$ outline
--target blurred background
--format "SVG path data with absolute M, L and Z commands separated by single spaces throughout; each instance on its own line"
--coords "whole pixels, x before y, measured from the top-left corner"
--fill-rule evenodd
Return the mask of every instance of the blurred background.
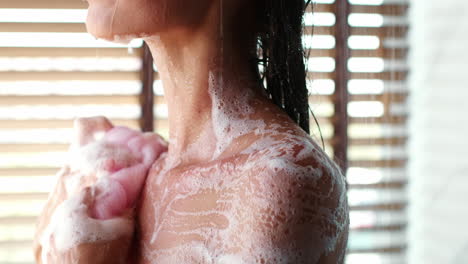
M 304 43 L 311 55 L 308 61 L 310 99 L 311 107 L 318 119 L 325 142 L 325 150 L 345 169 L 350 188 L 348 195 L 351 208 L 351 232 L 346 263 L 382 264 L 386 263 L 437 264 L 468 263 L 468 232 L 463 224 L 467 222 L 468 152 L 468 105 L 465 101 L 468 90 L 466 76 L 468 69 L 468 2 L 459 0 L 436 1 L 432 0 L 316 0 L 305 17 Z M 86 3 L 76 0 L 0 0 L 0 264 L 20 264 L 33 263 L 31 245 L 36 219 L 54 182 L 54 176 L 63 162 L 71 136 L 73 118 L 85 116 L 106 115 L 116 124 L 144 130 L 153 130 L 168 138 L 167 110 L 162 86 L 143 41 L 135 40 L 128 44 L 115 44 L 95 39 L 85 30 Z M 318 126 L 312 121 L 313 135 L 320 142 Z

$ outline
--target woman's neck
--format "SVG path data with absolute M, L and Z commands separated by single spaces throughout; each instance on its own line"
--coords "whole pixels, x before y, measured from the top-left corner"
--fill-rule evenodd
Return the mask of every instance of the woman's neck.
M 248 94 L 254 94 L 259 97 L 260 86 L 248 61 L 248 50 L 244 45 L 235 45 L 233 31 L 221 30 L 220 23 L 208 23 L 192 32 L 180 32 L 170 36 L 162 34 L 156 37 L 147 38 L 146 41 L 152 52 L 163 85 L 169 112 L 169 125 L 170 137 L 169 156 L 181 163 L 190 163 L 211 160 L 217 151 L 217 143 L 215 139 L 220 135 L 215 131 L 216 125 L 213 110 L 216 102 L 223 101 L 223 107 L 230 108 L 233 100 L 222 101 L 227 96 L 234 98 Z

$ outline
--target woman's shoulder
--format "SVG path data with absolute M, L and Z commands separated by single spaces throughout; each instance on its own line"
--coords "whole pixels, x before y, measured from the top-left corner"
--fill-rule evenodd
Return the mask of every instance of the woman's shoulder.
M 302 131 L 294 128 L 288 128 L 281 127 L 278 129 L 272 129 L 258 136 L 247 145 L 249 146 L 240 153 L 248 155 L 247 163 L 250 161 L 255 164 L 254 168 L 260 168 L 278 173 L 288 174 L 292 176 L 306 173 L 307 177 L 303 180 L 315 180 L 328 177 L 335 179 L 336 181 L 344 183 L 344 178 L 340 169 L 335 162 L 330 159 L 325 152 L 309 135 Z
M 311 138 L 304 134 L 284 133 L 278 133 L 274 135 L 264 135 L 251 145 L 250 162 L 251 166 L 247 166 L 248 186 L 252 189 L 248 206 L 243 207 L 252 211 L 248 214 L 256 219 L 255 224 L 259 230 L 266 230 L 257 234 L 275 234 L 274 237 L 267 236 L 262 238 L 271 241 L 277 240 L 276 247 L 285 249 L 281 241 L 297 242 L 296 247 L 290 248 L 286 251 L 303 254 L 304 258 L 299 258 L 296 263 L 302 263 L 303 259 L 314 259 L 318 261 L 313 263 L 326 263 L 329 255 L 335 264 L 345 250 L 349 221 L 345 179 L 337 166 Z M 317 245 L 317 250 L 310 251 L 310 245 Z M 318 245 L 324 246 L 320 250 Z

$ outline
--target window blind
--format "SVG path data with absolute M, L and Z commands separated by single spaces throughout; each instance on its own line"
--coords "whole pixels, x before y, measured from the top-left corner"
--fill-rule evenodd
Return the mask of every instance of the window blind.
M 0 0 L 0 263 L 33 263 L 32 244 L 36 218 L 42 208 L 54 181 L 53 177 L 64 159 L 71 136 L 74 118 L 82 116 L 107 115 L 115 124 L 138 128 L 141 116 L 140 97 L 142 91 L 142 40 L 125 45 L 119 45 L 95 39 L 86 32 L 85 21 L 87 4 L 81 1 L 57 0 Z
M 136 128 L 143 127 L 142 119 L 154 117 L 154 129 L 164 136 L 168 135 L 167 109 L 161 83 L 155 70 L 152 75 L 154 82 L 152 91 L 142 89 L 144 82 L 152 81 L 148 76 L 148 69 L 151 65 L 140 40 L 128 45 L 118 45 L 93 39 L 86 32 L 84 24 L 86 3 L 73 0 L 0 0 L 0 182 L 0 263 L 32 263 L 31 242 L 35 220 L 46 198 L 54 175 L 66 150 L 74 117 L 101 114 L 109 116 L 115 123 Z M 348 140 L 344 147 L 348 162 L 347 176 L 350 188 L 349 199 L 351 206 L 351 229 L 347 263 L 405 263 L 406 195 L 406 165 L 407 115 L 406 104 L 407 92 L 406 79 L 408 72 L 406 65 L 408 23 L 406 19 L 408 4 L 405 0 L 350 0 L 345 26 L 349 32 L 349 38 L 340 41 L 337 11 L 346 2 L 339 0 L 319 0 L 307 12 L 304 42 L 310 55 L 308 80 L 311 108 L 318 119 L 325 142 L 325 149 L 332 156 L 339 156 L 343 148 L 342 128 Z M 153 115 L 141 111 L 142 97 L 148 99 L 148 93 L 154 103 Z M 348 57 L 344 57 L 345 68 L 336 59 L 343 47 L 349 50 Z M 318 127 L 312 122 L 313 136 L 320 141 Z M 345 108 L 346 126 L 343 126 L 343 116 L 336 110 Z M 344 82 L 345 91 L 339 86 Z
M 338 163 L 347 164 L 346 174 L 349 185 L 348 197 L 351 208 L 351 226 L 346 263 L 406 263 L 406 217 L 407 153 L 406 149 L 408 112 L 406 103 L 408 95 L 407 83 L 408 69 L 406 60 L 408 51 L 407 34 L 409 27 L 407 20 L 408 2 L 404 0 L 352 0 L 348 2 L 340 0 L 321 0 L 311 7 L 306 17 L 306 26 L 305 39 L 311 55 L 309 61 L 311 92 L 310 100 L 312 109 L 318 117 L 329 153 L 336 156 Z M 348 140 L 343 141 L 342 129 Z M 340 115 L 339 109 L 344 109 L 345 115 Z M 340 155 L 343 147 L 347 155 Z M 342 36 L 344 32 L 350 36 Z M 340 68 L 341 62 L 345 66 Z

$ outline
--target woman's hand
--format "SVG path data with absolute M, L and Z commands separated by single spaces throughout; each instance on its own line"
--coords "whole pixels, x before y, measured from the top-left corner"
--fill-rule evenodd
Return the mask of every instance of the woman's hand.
M 92 218 L 90 215 L 91 209 L 96 201 L 96 196 L 95 187 L 86 187 L 78 193 L 59 204 L 52 199 L 44 211 L 40 218 L 38 232 L 35 241 L 35 255 L 37 263 L 93 263 L 97 264 L 106 263 L 127 263 L 128 251 L 130 247 L 133 234 L 134 222 L 132 210 L 130 208 L 124 215 L 105 220 Z M 48 207 L 55 208 L 51 211 Z
M 133 208 L 138 198 L 149 168 L 160 155 L 167 150 L 167 144 L 158 136 L 154 134 L 142 133 L 121 127 L 113 127 L 107 119 L 102 118 L 80 119 L 75 124 L 77 136 L 69 151 L 70 157 L 68 162 L 58 174 L 58 180 L 39 219 L 34 244 L 35 256 L 37 263 L 128 263 L 128 252 L 131 245 L 135 223 Z

